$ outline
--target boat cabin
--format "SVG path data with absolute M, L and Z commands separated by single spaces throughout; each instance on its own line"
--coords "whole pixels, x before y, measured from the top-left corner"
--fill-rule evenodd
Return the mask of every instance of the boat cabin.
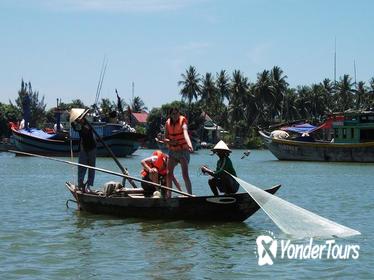
M 374 111 L 365 111 L 363 112 L 347 112 L 342 115 L 336 115 L 332 116 L 333 120 L 332 127 L 334 131 L 334 143 L 355 143 L 374 142 Z

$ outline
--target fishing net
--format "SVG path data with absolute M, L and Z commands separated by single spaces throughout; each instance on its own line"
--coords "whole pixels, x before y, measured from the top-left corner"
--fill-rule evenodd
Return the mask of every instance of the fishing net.
M 233 177 L 250 195 L 271 219 L 283 232 L 297 238 L 316 237 L 346 237 L 361 234 L 357 231 L 334 222 L 295 205 L 254 186 L 234 176 Z

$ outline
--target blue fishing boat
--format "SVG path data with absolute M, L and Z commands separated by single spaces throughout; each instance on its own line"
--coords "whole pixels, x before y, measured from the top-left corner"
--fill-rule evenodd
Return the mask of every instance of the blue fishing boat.
M 26 128 L 18 129 L 14 124 L 11 128 L 13 138 L 16 149 L 23 152 L 36 153 L 41 155 L 56 156 L 62 156 L 67 157 L 72 154 L 76 156 L 79 152 L 79 137 L 78 133 L 72 130 L 55 132 L 32 128 Z M 128 127 L 121 124 L 109 123 L 93 123 L 92 125 L 95 130 L 109 147 L 110 147 L 116 157 L 125 157 L 131 155 L 139 148 L 140 144 L 146 137 L 144 134 L 138 133 Z M 100 141 L 97 144 L 97 156 L 102 157 L 106 157 L 110 156 L 108 152 Z

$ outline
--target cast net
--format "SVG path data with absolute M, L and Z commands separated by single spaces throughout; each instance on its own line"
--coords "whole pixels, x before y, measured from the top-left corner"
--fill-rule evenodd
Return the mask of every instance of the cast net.
M 337 223 L 322 217 L 273 195 L 234 176 L 233 177 L 250 195 L 271 219 L 283 232 L 297 238 L 318 237 L 346 237 L 360 234 L 360 232 Z

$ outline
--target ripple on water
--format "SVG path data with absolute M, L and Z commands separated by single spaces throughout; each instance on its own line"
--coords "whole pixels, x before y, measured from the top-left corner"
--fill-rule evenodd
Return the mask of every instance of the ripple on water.
M 336 241 L 361 245 L 359 260 L 276 260 L 273 266 L 257 266 L 256 247 L 256 237 L 272 231 L 277 239 L 287 238 L 261 210 L 243 223 L 195 223 L 180 221 L 129 219 L 125 220 L 106 216 L 81 213 L 72 208 L 66 209 L 65 203 L 70 197 L 64 186 L 65 181 L 72 179 L 71 167 L 32 158 L 18 158 L 0 153 L 1 196 L 0 201 L 1 224 L 0 229 L 0 270 L 2 279 L 124 279 L 124 275 L 132 279 L 243 279 L 256 278 L 261 279 L 274 277 L 290 279 L 295 277 L 316 278 L 350 278 L 371 279 L 374 273 L 372 260 L 374 256 L 373 199 L 372 184 L 374 180 L 373 165 L 279 162 L 267 151 L 252 151 L 251 156 L 241 161 L 242 151 L 233 151 L 231 157 L 240 177 L 262 188 L 281 183 L 282 187 L 278 193 L 280 197 L 327 218 L 361 231 L 362 235 Z M 203 163 L 215 167 L 216 158 L 209 155 L 209 151 L 200 151 L 191 157 L 190 171 L 194 192 L 205 195 L 210 192 L 206 184 L 208 177 L 199 175 L 198 168 Z M 140 159 L 150 154 L 150 150 L 139 150 L 136 157 L 121 159 L 133 174 L 139 174 Z M 117 169 L 110 159 L 98 159 L 97 166 L 112 169 Z M 97 174 L 97 182 L 101 183 L 114 178 Z M 177 169 L 177 176 L 181 178 L 180 169 Z

